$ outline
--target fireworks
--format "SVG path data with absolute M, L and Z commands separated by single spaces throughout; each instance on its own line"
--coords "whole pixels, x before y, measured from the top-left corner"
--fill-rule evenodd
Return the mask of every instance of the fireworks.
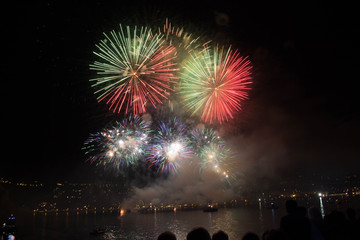
M 176 172 L 181 162 L 182 161 L 189 157 L 191 153 L 191 149 L 189 145 L 189 141 L 186 135 L 186 126 L 178 121 L 180 120 L 176 119 L 171 119 L 167 122 L 161 122 L 158 128 L 157 134 L 154 137 L 154 143 L 151 147 L 150 155 L 148 155 L 148 159 L 154 166 L 158 167 L 162 171 L 169 172 L 174 171 Z
M 230 148 L 226 147 L 225 143 L 216 133 L 213 129 L 209 128 L 197 128 L 192 130 L 191 135 L 191 142 L 194 149 L 195 154 L 200 158 L 200 169 L 203 170 L 207 169 L 215 172 L 227 179 L 231 175 L 229 170 L 231 166 L 228 166 L 229 160 L 233 158 L 233 155 Z
M 229 159 L 232 157 L 230 148 L 225 147 L 225 145 L 220 145 L 214 144 L 212 143 L 202 148 L 199 154 L 200 159 L 201 157 L 201 162 L 200 169 L 208 169 L 212 170 L 226 178 L 229 178 L 230 173 L 228 163 L 229 163 Z
M 163 43 L 162 36 L 158 34 L 152 34 L 151 30 L 147 28 L 139 28 L 135 27 L 132 32 L 128 25 L 125 30 L 120 26 L 120 32 L 111 31 L 110 35 L 104 34 L 106 39 L 101 41 L 97 46 L 98 52 L 93 53 L 101 59 L 101 61 L 96 61 L 90 65 L 90 70 L 95 70 L 100 77 L 89 80 L 95 82 L 92 86 L 98 88 L 94 94 L 100 94 L 97 101 L 102 101 L 106 99 L 106 103 L 113 112 L 119 112 L 124 108 L 126 113 L 140 114 L 146 112 L 146 106 L 149 102 L 155 108 L 157 103 L 162 103 L 162 99 L 167 99 L 169 94 L 173 89 L 172 85 L 176 83 L 177 78 L 174 74 L 177 70 L 174 56 L 175 48 L 172 46 L 163 47 Z
M 184 65 L 184 71 L 181 76 L 181 88 L 180 92 L 183 97 L 185 105 L 192 114 L 200 114 L 203 121 L 211 123 L 219 122 L 220 124 L 228 120 L 233 117 L 235 112 L 241 110 L 241 101 L 248 97 L 247 91 L 251 82 L 250 72 L 251 68 L 250 63 L 246 58 L 240 56 L 238 52 L 234 50 L 215 47 L 214 49 L 206 48 L 197 54 L 191 54 L 191 58 Z
M 110 165 L 120 168 L 122 166 L 128 166 L 133 164 L 144 156 L 149 139 L 150 127 L 150 123 L 143 121 L 137 116 L 131 116 L 127 119 L 125 119 L 121 122 L 118 122 L 112 127 L 108 129 L 104 129 L 98 133 L 89 135 L 91 136 L 85 141 L 84 146 L 86 153 L 89 157 L 91 163 L 95 161 L 97 164 Z
M 166 19 L 165 23 L 162 29 L 160 27 L 158 32 L 164 34 L 166 42 L 170 45 L 172 45 L 176 47 L 176 55 L 181 56 L 181 59 L 182 58 L 195 49 L 196 49 L 200 47 L 205 44 L 200 44 L 200 40 L 199 42 L 200 37 L 193 37 L 193 34 L 187 32 L 182 28 L 175 27 L 173 24 Z
M 248 92 L 251 82 L 251 69 L 250 62 L 246 57 L 242 57 L 237 50 L 214 47 L 210 47 L 199 38 L 181 28 L 176 28 L 166 19 L 165 25 L 154 34 L 148 27 L 120 27 L 119 31 L 112 31 L 108 34 L 104 33 L 105 38 L 96 45 L 97 50 L 93 53 L 99 58 L 90 65 L 90 69 L 96 71 L 97 77 L 90 80 L 97 96 L 98 102 L 104 101 L 113 112 L 122 113 L 123 120 L 110 127 L 106 128 L 95 134 L 90 134 L 83 147 L 90 162 L 119 169 L 125 167 L 130 167 L 136 164 L 148 164 L 150 168 L 165 173 L 179 172 L 183 162 L 189 160 L 190 166 L 196 161 L 200 161 L 200 171 L 209 170 L 216 172 L 227 180 L 235 175 L 233 169 L 235 156 L 222 139 L 217 134 L 215 130 L 210 128 L 201 128 L 191 129 L 176 118 L 170 118 L 167 122 L 157 118 L 150 129 L 150 123 L 141 120 L 140 115 L 146 113 L 150 107 L 155 108 L 167 99 L 171 110 L 178 109 L 177 113 L 187 110 L 193 116 L 200 116 L 201 121 L 211 124 L 222 123 L 232 118 L 241 109 L 243 101 L 248 98 Z M 165 105 L 155 112 L 159 114 L 164 109 Z M 169 95 L 173 92 L 179 92 L 179 94 Z M 176 82 L 180 77 L 180 85 Z M 150 113 L 155 113 L 153 108 Z
M 203 148 L 212 144 L 219 145 L 223 145 L 225 144 L 223 140 L 216 133 L 212 128 L 196 128 L 191 131 L 190 139 L 191 137 L 192 148 L 193 146 L 194 151 L 197 155 L 201 155 L 201 150 L 202 152 Z

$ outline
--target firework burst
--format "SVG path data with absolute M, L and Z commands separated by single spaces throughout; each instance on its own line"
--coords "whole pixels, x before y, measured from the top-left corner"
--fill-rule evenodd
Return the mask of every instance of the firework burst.
M 159 28 L 159 33 L 164 34 L 165 38 L 165 42 L 169 45 L 173 45 L 176 49 L 176 55 L 181 56 L 180 58 L 183 58 L 188 54 L 196 49 L 200 48 L 200 47 L 205 44 L 200 44 L 200 40 L 199 42 L 200 37 L 193 37 L 193 34 L 185 31 L 184 28 L 175 27 L 170 21 L 166 18 L 164 26 L 161 28 Z
M 206 122 L 213 123 L 217 122 L 221 124 L 233 117 L 235 112 L 241 110 L 241 102 L 248 97 L 249 84 L 251 83 L 251 71 L 250 61 L 245 57 L 241 57 L 237 51 L 233 51 L 230 47 L 226 50 L 223 48 L 216 47 L 214 48 L 206 48 L 197 54 L 191 54 L 190 59 L 184 63 L 184 70 L 181 76 L 181 87 L 180 92 L 182 96 L 186 107 L 193 114 L 199 114 L 202 120 Z
M 226 147 L 225 141 L 217 135 L 213 128 L 196 128 L 191 131 L 190 137 L 192 146 L 196 155 L 200 160 L 200 172 L 205 170 L 209 170 L 217 173 L 220 177 L 225 179 L 226 181 L 230 182 L 230 179 L 234 179 L 236 175 L 232 173 L 235 155 L 230 148 Z
M 170 172 L 175 171 L 176 173 L 179 166 L 182 161 L 187 159 L 191 154 L 191 150 L 190 146 L 189 141 L 186 135 L 186 126 L 178 121 L 180 120 L 176 119 L 171 119 L 167 122 L 161 122 L 158 128 L 157 134 L 154 137 L 154 142 L 151 147 L 151 150 L 148 155 L 148 160 L 152 166 L 156 166 L 160 170 L 166 172 Z
M 148 103 L 155 107 L 157 103 L 162 103 L 162 99 L 167 99 L 169 94 L 174 89 L 172 85 L 176 83 L 177 78 L 174 74 L 177 70 L 175 60 L 175 48 L 172 46 L 163 47 L 163 43 L 162 36 L 158 34 L 152 34 L 151 30 L 147 28 L 139 28 L 135 27 L 132 31 L 128 25 L 124 30 L 120 24 L 120 32 L 111 31 L 110 35 L 104 34 L 106 38 L 96 45 L 98 52 L 93 53 L 102 60 L 96 61 L 90 65 L 90 70 L 95 70 L 100 77 L 89 80 L 95 82 L 92 86 L 98 89 L 94 94 L 99 94 L 98 98 L 98 102 L 106 100 L 106 103 L 113 112 L 120 112 L 123 108 L 126 113 L 140 114 L 146 112 L 146 106 Z
M 116 166 L 118 169 L 123 166 L 128 166 L 132 165 L 137 161 L 144 157 L 148 143 L 150 139 L 149 135 L 150 131 L 150 123 L 142 120 L 137 116 L 131 116 L 127 119 L 125 119 L 121 122 L 117 122 L 112 128 L 105 129 L 95 134 L 90 134 L 90 136 L 84 143 L 84 149 L 86 154 L 89 155 L 89 159 L 90 163 L 96 162 L 97 165 L 104 165 Z
M 194 128 L 190 133 L 190 137 L 193 150 L 194 148 L 194 153 L 199 156 L 203 150 L 204 146 L 208 146 L 212 144 L 219 145 L 223 145 L 225 144 L 223 140 L 216 133 L 213 128 Z
M 200 168 L 201 171 L 208 170 L 212 171 L 218 174 L 220 178 L 231 184 L 232 181 L 236 180 L 238 174 L 236 171 L 240 169 L 236 169 L 237 165 L 237 162 L 235 153 L 231 151 L 232 150 L 224 145 L 211 144 L 204 147 L 200 154 L 201 161 Z
M 221 145 L 215 144 L 212 143 L 203 147 L 199 153 L 199 158 L 200 156 L 201 162 L 200 169 L 204 170 L 205 169 L 209 169 L 214 171 L 226 178 L 229 178 L 230 173 L 228 164 L 231 157 L 231 152 L 230 148 L 226 148 L 225 145 Z

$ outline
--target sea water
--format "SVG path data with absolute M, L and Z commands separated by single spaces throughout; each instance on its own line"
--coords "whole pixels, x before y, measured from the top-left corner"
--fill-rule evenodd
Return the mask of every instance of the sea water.
M 189 211 L 165 212 L 143 214 L 135 212 L 128 213 L 122 216 L 115 214 L 80 214 L 46 215 L 42 214 L 32 215 L 17 216 L 17 239 L 42 239 L 46 240 L 59 239 L 102 239 L 106 240 L 125 239 L 133 240 L 156 239 L 159 234 L 165 231 L 170 231 L 176 234 L 178 240 L 186 239 L 186 234 L 195 227 L 205 227 L 211 235 L 219 230 L 223 230 L 229 235 L 229 239 L 241 239 L 243 235 L 249 232 L 253 232 L 261 236 L 263 232 L 270 229 L 279 228 L 280 218 L 285 215 L 285 211 L 282 207 L 276 210 L 271 209 L 245 208 L 221 208 L 217 212 Z M 97 236 L 89 235 L 97 227 L 106 228 L 106 234 Z

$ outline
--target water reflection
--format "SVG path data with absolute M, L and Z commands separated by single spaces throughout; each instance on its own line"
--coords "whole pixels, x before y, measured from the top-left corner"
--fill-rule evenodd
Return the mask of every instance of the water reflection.
M 208 216 L 210 217 L 208 217 L 209 223 L 208 222 L 209 226 L 212 226 L 212 212 L 208 212 Z
M 321 193 L 319 194 L 320 208 L 322 217 L 324 220 L 325 214 L 324 208 L 323 204 L 322 197 Z
M 270 210 L 272 211 L 272 227 L 275 228 L 276 228 L 275 224 L 276 226 L 276 220 L 275 209 Z
M 186 239 L 186 234 L 187 236 L 186 230 L 187 230 L 181 222 L 177 219 L 176 218 L 176 213 L 175 215 L 175 219 L 171 222 L 169 223 L 168 228 L 168 229 L 176 235 L 178 239 Z
M 240 239 L 246 232 L 251 231 L 260 235 L 266 230 L 277 226 L 277 221 L 280 215 L 279 214 L 263 207 L 259 203 L 259 208 L 248 208 L 220 209 L 216 212 L 190 211 L 189 212 L 181 211 L 151 214 L 141 214 L 134 212 L 123 215 L 124 216 L 100 214 L 95 215 L 91 214 L 85 215 L 67 215 L 47 216 L 41 215 L 33 216 L 31 215 L 27 222 L 27 230 L 23 226 L 21 230 L 25 237 L 19 239 L 95 239 L 90 233 L 97 227 L 106 228 L 107 230 L 105 234 L 96 237 L 96 239 L 103 239 L 109 240 L 122 239 L 127 240 L 156 239 L 159 234 L 165 231 L 170 231 L 176 234 L 178 239 L 186 239 L 186 235 L 195 227 L 204 227 L 212 234 L 220 230 L 224 231 L 229 235 L 230 239 Z
M 262 202 L 260 198 L 259 201 L 259 222 L 261 229 L 262 233 L 264 230 L 264 222 L 263 215 Z
M 214 216 L 214 218 L 212 221 L 212 225 L 210 225 L 210 228 L 213 229 L 213 232 L 217 232 L 218 230 L 222 230 L 226 232 L 226 229 L 229 233 L 232 229 L 232 227 L 236 227 L 231 225 L 232 221 L 231 220 L 233 217 L 232 211 L 226 210 L 224 211 L 212 213 L 215 215 L 215 214 L 219 216 Z
M 47 222 L 47 217 L 44 217 L 42 220 L 42 228 L 41 235 L 42 237 L 46 237 Z
M 156 230 L 157 226 L 157 217 L 156 208 L 153 215 L 154 215 L 154 227 Z

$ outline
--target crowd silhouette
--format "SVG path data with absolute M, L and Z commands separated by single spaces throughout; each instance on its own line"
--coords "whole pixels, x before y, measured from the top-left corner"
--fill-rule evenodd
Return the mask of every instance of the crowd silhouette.
M 307 209 L 303 206 L 299 206 L 295 200 L 289 198 L 285 204 L 287 214 L 280 219 L 280 228 L 267 230 L 260 237 L 256 233 L 250 232 L 246 233 L 243 237 L 239 236 L 239 240 L 324 240 L 335 240 L 360 239 L 360 218 L 357 218 L 355 209 L 349 207 L 346 211 L 346 214 L 338 210 L 334 210 L 323 218 L 319 209 L 314 207 Z M 221 230 L 215 233 L 211 236 L 209 232 L 203 227 L 196 227 L 187 234 L 186 240 L 229 240 L 228 234 Z M 157 240 L 177 240 L 176 235 L 171 232 L 167 231 L 162 233 L 158 236 Z

